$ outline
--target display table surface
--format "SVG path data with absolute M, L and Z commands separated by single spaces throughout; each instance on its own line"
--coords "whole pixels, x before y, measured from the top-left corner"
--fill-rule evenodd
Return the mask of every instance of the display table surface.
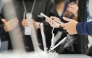
M 39 53 L 34 53 L 36 54 L 32 53 L 1 53 L 0 56 L 0 58 L 7 58 L 5 57 L 10 58 L 92 58 L 92 57 L 82 54 L 60 54 L 62 55 L 58 54 L 60 55 L 56 54 L 51 54 Z

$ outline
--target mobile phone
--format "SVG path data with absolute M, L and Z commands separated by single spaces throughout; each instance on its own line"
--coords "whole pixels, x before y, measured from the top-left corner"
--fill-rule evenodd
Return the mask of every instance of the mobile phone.
M 48 19 L 51 19 L 49 17 L 42 13 L 40 13 L 40 15 Z M 56 22 L 60 24 L 62 24 L 64 23 L 57 20 L 53 20 Z

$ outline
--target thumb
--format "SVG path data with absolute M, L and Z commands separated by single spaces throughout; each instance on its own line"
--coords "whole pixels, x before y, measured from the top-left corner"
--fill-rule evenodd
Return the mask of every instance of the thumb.
M 61 24 L 60 27 L 64 27 L 64 24 Z
M 4 19 L 2 19 L 3 24 L 5 25 L 7 21 Z
M 70 20 L 71 22 L 71 19 L 64 17 L 63 18 L 64 20 L 69 22 Z

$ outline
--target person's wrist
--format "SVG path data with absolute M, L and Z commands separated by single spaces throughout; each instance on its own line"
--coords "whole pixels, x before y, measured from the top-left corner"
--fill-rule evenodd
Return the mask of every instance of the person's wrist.
M 78 34 L 77 28 L 78 26 L 77 27 L 78 23 L 77 21 L 75 28 L 76 26 L 76 34 Z

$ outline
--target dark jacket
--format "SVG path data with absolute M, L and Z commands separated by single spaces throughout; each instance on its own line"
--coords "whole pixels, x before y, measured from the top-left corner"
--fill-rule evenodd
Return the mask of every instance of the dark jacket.
M 45 25 L 49 23 L 44 22 L 44 18 L 41 18 L 37 16 L 42 12 L 43 13 L 46 14 L 47 16 L 51 16 L 49 14 L 50 9 L 52 7 L 53 4 L 52 3 L 50 0 L 41 0 L 39 1 L 39 0 L 37 0 L 33 11 L 33 18 L 35 21 L 38 21 L 38 22 L 43 22 L 44 24 Z M 13 0 L 15 10 L 17 17 L 19 19 L 19 24 L 20 24 L 21 32 L 24 34 L 24 32 L 23 32 L 24 30 L 23 30 L 23 26 L 21 25 L 22 19 L 23 19 L 24 7 L 23 6 L 22 0 Z M 25 44 L 26 47 L 29 47 L 27 48 L 27 51 L 30 51 L 30 50 L 33 51 L 33 45 L 32 45 L 32 41 L 30 40 L 30 36 L 23 36 Z M 47 30 L 46 28 L 48 28 L 48 26 L 44 26 L 47 27 L 45 28 L 45 34 L 46 34 L 46 43 L 47 43 L 47 47 L 49 47 L 50 46 L 51 33 L 47 33 L 51 31 L 51 28 Z M 31 10 L 34 0 L 24 0 L 27 9 L 27 12 L 31 12 Z M 4 39 L 9 41 L 9 43 L 12 43 L 10 42 L 9 34 L 8 33 L 6 33 L 2 35 L 0 34 L 0 37 L 2 37 L 2 39 Z M 4 10 L 4 7 L 9 7 L 7 5 L 11 3 L 6 3 L 6 4 L 5 3 L 2 10 L 2 13 L 1 13 L 2 18 L 5 18 L 4 14 L 5 12 L 3 11 Z M 38 40 L 40 44 L 42 44 L 42 39 L 41 39 L 40 30 L 38 29 L 38 38 L 40 38 Z M 0 24 L 2 26 L 0 28 L 3 28 L 3 25 L 1 21 Z M 10 47 L 8 48 L 11 49 L 12 48 L 12 46 L 10 46 L 11 44 L 9 44 Z M 8 17 L 12 17 L 8 15 Z M 16 18 L 16 17 L 13 17 L 13 18 Z M 41 47 L 43 46 L 41 45 Z M 49 31 L 47 32 L 47 31 Z M 6 37 L 8 37 L 6 38 Z M 3 29 L 2 29 L 3 30 Z M 4 31 L 3 31 L 4 32 Z

